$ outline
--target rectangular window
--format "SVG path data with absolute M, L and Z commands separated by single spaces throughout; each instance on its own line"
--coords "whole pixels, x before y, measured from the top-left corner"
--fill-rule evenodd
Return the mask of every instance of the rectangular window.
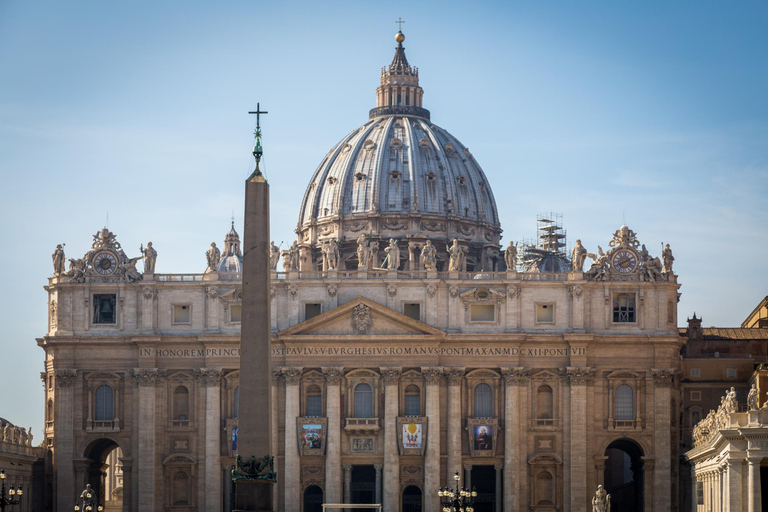
M 690 394 L 690 400 L 693 401 L 701 401 L 701 391 L 691 391 Z
M 116 324 L 116 294 L 95 294 L 93 297 L 93 305 L 94 309 L 93 322 L 95 324 Z
M 631 323 L 635 322 L 635 298 L 634 294 L 619 294 L 614 298 L 613 305 L 613 322 L 618 323 Z
M 696 485 L 696 495 L 697 505 L 704 505 L 704 493 L 703 482 L 698 482 L 697 480 Z
M 696 378 L 700 377 L 700 369 L 696 368 L 692 368 L 690 371 L 690 375 L 692 378 Z
M 405 395 L 405 416 L 418 416 L 420 413 L 420 396 L 417 394 L 413 395 Z
M 420 320 L 420 303 L 404 303 L 403 306 L 403 314 L 415 320 Z
M 173 324 L 190 324 L 190 317 L 191 305 L 173 305 Z
M 321 303 L 305 303 L 305 320 L 308 320 L 317 316 L 321 314 Z
M 493 322 L 495 319 L 495 306 L 491 304 L 472 304 L 470 307 L 470 320 L 473 322 Z
M 307 416 L 314 417 L 318 417 L 322 416 L 322 395 L 307 395 Z
M 727 377 L 730 378 L 735 378 L 737 375 L 737 369 L 733 368 L 728 368 L 727 371 Z
M 691 410 L 690 419 L 691 417 L 691 421 L 690 425 L 692 429 L 701 419 L 701 411 L 695 410 Z
M 241 321 L 242 309 L 242 305 L 231 305 L 229 309 L 230 309 L 230 323 L 240 323 Z
M 554 323 L 554 304 L 536 304 L 536 323 Z

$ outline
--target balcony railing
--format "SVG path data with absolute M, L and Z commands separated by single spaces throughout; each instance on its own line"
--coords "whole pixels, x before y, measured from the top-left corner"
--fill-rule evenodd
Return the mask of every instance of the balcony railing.
M 347 418 L 346 421 L 345 431 L 349 433 L 374 433 L 380 431 L 379 418 Z

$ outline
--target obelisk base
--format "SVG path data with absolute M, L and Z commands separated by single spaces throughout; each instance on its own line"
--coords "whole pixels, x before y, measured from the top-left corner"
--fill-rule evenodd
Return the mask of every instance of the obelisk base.
M 273 512 L 272 501 L 272 490 L 274 483 L 264 482 L 238 481 L 235 485 L 235 507 L 233 512 Z

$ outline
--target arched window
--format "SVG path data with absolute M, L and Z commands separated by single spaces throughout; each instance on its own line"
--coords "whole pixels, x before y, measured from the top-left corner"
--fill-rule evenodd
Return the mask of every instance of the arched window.
M 422 492 L 420 488 L 414 485 L 409 485 L 403 490 L 402 497 L 402 512 L 422 512 Z
M 233 411 L 233 418 L 237 419 L 239 416 L 239 386 L 238 386 L 234 388 Z
M 405 416 L 420 416 L 420 391 L 418 387 L 419 386 L 411 385 L 405 389 Z
M 189 390 L 184 386 L 179 386 L 174 390 L 173 397 L 173 419 L 179 421 L 189 421 Z
M 322 393 L 320 387 L 313 385 L 307 389 L 306 400 L 306 415 L 312 417 L 318 417 L 322 416 Z
M 366 383 L 359 383 L 354 390 L 354 417 L 359 418 L 369 418 L 373 417 L 373 391 L 370 385 Z
M 54 409 L 53 400 L 49 398 L 47 405 L 47 420 L 50 426 L 51 424 L 52 426 L 54 419 Z
M 110 386 L 103 384 L 96 389 L 95 396 L 95 410 L 94 421 L 112 421 L 114 418 L 114 395 L 113 390 Z
M 540 425 L 541 424 L 553 424 L 554 412 L 554 400 L 552 388 L 548 385 L 542 385 L 537 389 L 536 396 L 536 417 Z
M 309 485 L 304 492 L 304 503 L 303 512 L 322 512 L 323 496 L 323 491 L 318 485 Z
M 493 417 L 493 396 L 491 386 L 485 383 L 481 383 L 474 387 L 474 417 L 481 418 Z
M 172 502 L 174 506 L 184 506 L 189 505 L 189 478 L 183 471 L 179 471 L 173 476 L 172 488 L 173 500 Z
M 615 419 L 618 421 L 630 421 L 634 420 L 633 391 L 629 385 L 625 384 L 620 384 L 615 391 Z

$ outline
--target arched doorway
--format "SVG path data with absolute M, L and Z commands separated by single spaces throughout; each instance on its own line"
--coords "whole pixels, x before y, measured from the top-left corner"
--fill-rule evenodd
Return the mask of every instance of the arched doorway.
M 304 490 L 303 505 L 303 512 L 322 512 L 323 496 L 323 491 L 318 485 L 310 485 Z
M 402 512 L 422 512 L 422 492 L 420 488 L 413 485 L 409 485 L 403 490 L 402 499 Z
M 86 482 L 91 485 L 99 499 L 99 503 L 104 506 L 105 512 L 113 512 L 122 511 L 123 497 L 123 480 L 122 467 L 119 459 L 123 456 L 122 451 L 117 443 L 111 439 L 101 438 L 90 444 L 84 455 L 90 461 L 87 469 Z
M 643 464 L 642 460 L 643 452 L 639 445 L 632 441 L 625 439 L 621 439 L 611 443 L 605 451 L 606 460 L 604 478 L 604 487 L 611 496 L 611 512 L 641 512 L 644 508 Z

